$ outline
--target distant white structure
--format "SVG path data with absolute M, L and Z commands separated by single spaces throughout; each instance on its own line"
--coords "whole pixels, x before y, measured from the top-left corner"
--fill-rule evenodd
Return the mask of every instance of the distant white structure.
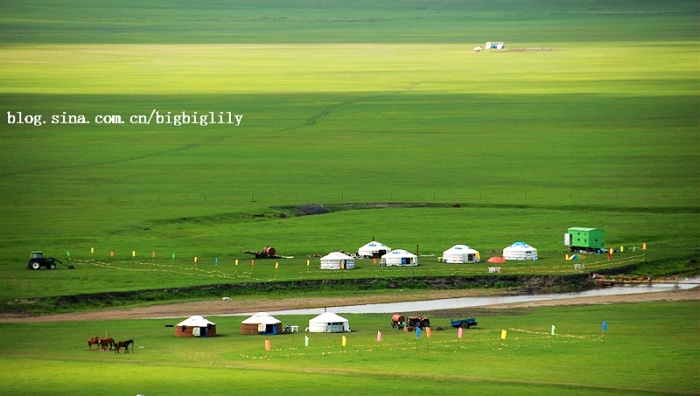
M 324 332 L 338 333 L 339 332 L 350 332 L 349 321 L 345 318 L 330 312 L 325 312 L 309 320 L 308 331 L 317 333 Z
M 465 245 L 456 245 L 443 252 L 442 261 L 446 263 L 475 263 L 480 261 L 480 256 L 479 252 Z
M 481 52 L 483 48 L 480 46 L 476 46 L 475 48 L 474 46 L 474 51 L 478 53 L 479 52 Z
M 354 269 L 354 258 L 350 256 L 340 252 L 332 252 L 327 255 L 321 258 L 320 259 L 320 269 Z
M 359 248 L 358 253 L 358 257 L 369 258 L 379 258 L 383 256 L 383 255 L 392 251 L 391 248 L 377 241 L 372 241 Z
M 538 260 L 537 249 L 523 242 L 515 242 L 510 246 L 503 249 L 503 258 L 507 260 L 530 260 L 535 261 Z
M 417 266 L 418 264 L 417 256 L 414 254 L 402 249 L 398 249 L 386 254 L 381 257 L 381 266 Z
M 486 42 L 485 47 L 485 49 L 496 49 L 500 50 L 505 49 L 505 43 L 503 42 Z

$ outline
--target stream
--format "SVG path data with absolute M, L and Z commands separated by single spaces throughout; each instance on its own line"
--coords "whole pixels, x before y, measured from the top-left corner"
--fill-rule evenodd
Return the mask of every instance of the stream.
M 414 312 L 471 307 L 476 307 L 512 303 L 518 303 L 586 297 L 609 296 L 660 292 L 676 290 L 687 290 L 696 287 L 700 282 L 700 278 L 682 280 L 677 283 L 658 283 L 651 285 L 627 285 L 596 289 L 581 292 L 507 296 L 475 297 L 467 297 L 405 302 L 339 306 L 328 308 L 295 309 L 272 311 L 266 313 L 273 315 L 316 315 L 329 310 L 335 313 L 357 314 L 378 313 Z M 255 313 L 245 313 L 225 315 L 219 316 L 249 316 Z

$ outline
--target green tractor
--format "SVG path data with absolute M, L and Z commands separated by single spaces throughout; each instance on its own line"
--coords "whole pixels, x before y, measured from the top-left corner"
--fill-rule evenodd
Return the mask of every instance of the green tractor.
M 30 258 L 28 264 L 28 268 L 32 270 L 38 270 L 43 267 L 52 270 L 56 268 L 56 263 L 63 265 L 70 269 L 74 269 L 74 265 L 65 265 L 59 260 L 52 257 L 45 257 L 42 251 L 31 251 Z

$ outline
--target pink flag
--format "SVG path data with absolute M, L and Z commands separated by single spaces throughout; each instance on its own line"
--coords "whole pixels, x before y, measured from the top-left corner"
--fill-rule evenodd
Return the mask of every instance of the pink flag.
M 377 336 L 377 342 L 381 342 L 381 339 L 382 335 L 381 331 L 378 331 Z
M 463 329 L 464 328 L 460 327 L 458 329 L 458 338 L 460 338 L 461 340 L 463 333 Z

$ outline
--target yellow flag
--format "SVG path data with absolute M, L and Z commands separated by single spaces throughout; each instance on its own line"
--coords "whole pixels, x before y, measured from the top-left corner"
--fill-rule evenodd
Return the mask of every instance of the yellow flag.
M 347 340 L 346 336 L 342 336 L 342 340 L 341 344 L 344 348 L 346 346 Z
M 506 339 L 507 332 L 506 330 L 502 330 L 501 335 L 501 339 L 504 340 Z

